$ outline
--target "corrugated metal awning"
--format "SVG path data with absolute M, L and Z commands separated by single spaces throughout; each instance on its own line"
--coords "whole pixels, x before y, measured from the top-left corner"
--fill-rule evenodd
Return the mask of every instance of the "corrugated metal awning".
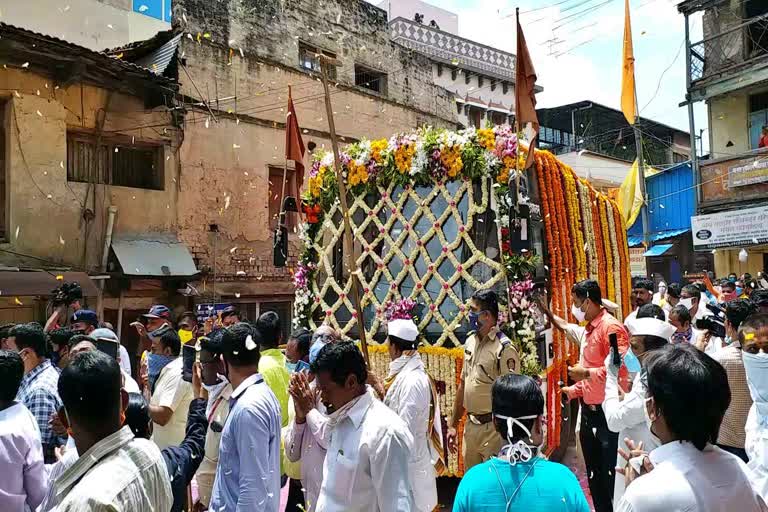
M 645 257 L 651 257 L 660 256 L 667 252 L 671 248 L 673 247 L 673 244 L 659 244 L 652 247 L 646 251 L 643 255 Z
M 146 56 L 136 60 L 136 64 L 145 68 L 158 75 L 162 75 L 175 55 L 181 39 L 182 34 L 178 34 L 153 52 Z
M 88 274 L 83 272 L 30 271 L 0 271 L 0 294 L 4 296 L 49 296 L 54 289 L 59 287 L 64 282 L 76 282 L 80 284 L 84 297 L 95 297 L 98 293 L 97 287 Z
M 690 232 L 690 228 L 684 229 L 663 231 L 650 234 L 649 239 L 651 243 L 671 238 Z M 643 235 L 630 235 L 628 238 L 628 247 L 637 247 L 643 244 Z
M 149 233 L 145 234 L 114 237 L 111 247 L 125 275 L 134 276 L 181 277 L 188 277 L 196 275 L 198 271 L 187 247 L 177 239 L 175 235 L 163 233 Z

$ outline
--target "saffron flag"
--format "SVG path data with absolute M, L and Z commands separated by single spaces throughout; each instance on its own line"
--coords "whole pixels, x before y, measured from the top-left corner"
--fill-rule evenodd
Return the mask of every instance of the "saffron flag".
M 529 149 L 524 169 L 528 169 L 534 162 L 535 139 L 538 135 L 539 129 L 539 123 L 536 111 L 535 87 L 537 76 L 530 56 L 525 38 L 519 19 L 519 8 L 517 14 L 517 44 L 515 90 L 515 114 L 518 127 L 525 135 L 529 143 Z
M 636 159 L 630 171 L 625 178 L 620 188 L 617 200 L 620 212 L 626 222 L 627 228 L 633 225 L 637 218 L 643 205 L 643 198 L 639 180 L 640 176 L 638 162 Z
M 625 0 L 625 21 L 623 45 L 622 87 L 621 98 L 621 107 L 624 115 L 630 125 L 634 125 L 636 117 L 636 94 L 634 65 L 635 61 L 633 51 L 632 33 L 631 28 L 629 5 L 629 0 Z
M 304 174 L 304 168 L 303 161 L 305 150 L 291 94 L 291 88 L 289 85 L 288 92 L 289 92 L 286 125 L 286 135 L 285 154 L 286 160 L 292 160 L 295 164 L 296 173 L 297 195 L 303 184 Z

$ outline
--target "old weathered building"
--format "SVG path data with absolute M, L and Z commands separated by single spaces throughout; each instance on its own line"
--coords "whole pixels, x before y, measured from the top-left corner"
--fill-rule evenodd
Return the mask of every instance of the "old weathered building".
M 768 149 L 760 141 L 764 128 L 768 126 L 768 3 L 755 1 L 745 2 L 718 0 L 688 0 L 678 5 L 687 26 L 692 23 L 691 16 L 703 12 L 703 37 L 700 41 L 686 40 L 688 103 L 705 101 L 708 108 L 710 157 L 696 165 L 698 188 L 698 211 L 701 216 L 693 222 L 693 242 L 696 249 L 703 252 L 714 252 L 715 270 L 719 277 L 731 272 L 755 274 L 768 268 L 768 237 L 763 228 L 768 217 L 768 203 L 765 198 L 768 191 Z M 691 107 L 689 113 L 693 128 L 693 116 Z
M 0 56 L 4 65 L 0 70 L 0 127 L 0 237 L 0 262 L 5 268 L 0 274 L 0 290 L 4 304 L 12 309 L 3 313 L 5 319 L 43 320 L 46 297 L 57 284 L 56 275 L 80 281 L 89 296 L 90 307 L 103 310 L 107 319 L 117 323 L 119 302 L 124 310 L 142 310 L 155 301 L 172 299 L 186 278 L 196 274 L 193 262 L 175 238 L 177 224 L 180 129 L 178 116 L 173 113 L 177 83 L 139 66 L 67 42 L 0 23 Z M 153 255 L 162 265 L 150 265 L 141 253 L 130 249 L 138 243 L 154 248 Z M 180 248 L 183 258 L 163 258 Z M 95 285 L 87 276 L 102 275 Z M 25 314 L 19 316 L 18 308 L 26 308 Z M 24 271 L 46 269 L 47 273 Z M 79 274 L 63 273 L 75 269 Z

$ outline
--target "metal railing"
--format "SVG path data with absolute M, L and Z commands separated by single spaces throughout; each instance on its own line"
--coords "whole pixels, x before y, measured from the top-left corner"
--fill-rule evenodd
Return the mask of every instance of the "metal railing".
M 390 22 L 390 30 L 392 40 L 404 46 L 446 62 L 482 73 L 486 73 L 504 79 L 514 80 L 515 74 L 515 56 L 510 54 L 440 30 L 435 28 L 402 18 L 396 18 Z
M 736 70 L 745 65 L 760 59 L 768 59 L 768 14 L 744 21 L 734 17 L 734 25 L 716 34 L 690 45 L 691 58 L 689 71 L 691 83 L 719 74 Z M 725 24 L 725 18 L 728 14 L 724 13 L 719 15 L 716 19 L 721 25 Z

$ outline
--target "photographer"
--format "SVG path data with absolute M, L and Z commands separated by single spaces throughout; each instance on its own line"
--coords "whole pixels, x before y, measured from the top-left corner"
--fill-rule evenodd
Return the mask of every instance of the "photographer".
M 717 441 L 717 446 L 741 458 L 744 462 L 748 462 L 745 446 L 745 426 L 749 411 L 753 403 L 748 386 L 741 351 L 741 346 L 738 340 L 738 330 L 742 322 L 755 311 L 755 307 L 749 300 L 737 299 L 727 303 L 725 310 L 725 346 L 712 357 L 725 368 L 731 393 L 731 402 L 724 416 Z
M 60 319 L 66 319 L 68 310 L 71 306 L 73 312 L 79 311 L 82 307 L 83 294 L 80 285 L 75 282 L 68 283 L 64 282 L 60 287 L 53 290 L 52 293 L 51 303 L 53 310 L 45 325 L 44 329 L 45 333 L 61 326 L 59 323 Z
M 694 325 L 696 329 L 700 331 L 694 343 L 695 347 L 712 357 L 723 348 L 726 335 L 726 321 L 725 310 L 718 306 L 712 304 L 708 304 L 703 308 L 706 312 L 703 316 L 695 320 Z

